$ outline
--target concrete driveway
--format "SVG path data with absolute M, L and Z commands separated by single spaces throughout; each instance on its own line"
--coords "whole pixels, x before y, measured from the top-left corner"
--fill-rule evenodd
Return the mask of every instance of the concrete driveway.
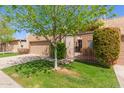
M 9 57 L 0 58 L 0 69 L 6 68 L 12 66 L 25 63 L 30 61 L 35 60 L 44 59 L 38 55 L 32 54 L 24 54 L 26 55 L 21 55 Z

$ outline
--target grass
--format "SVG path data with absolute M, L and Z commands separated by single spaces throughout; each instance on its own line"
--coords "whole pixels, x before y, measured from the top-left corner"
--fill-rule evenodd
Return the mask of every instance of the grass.
M 14 56 L 18 55 L 15 53 L 3 53 L 5 54 L 1 53 L 0 54 L 0 58 L 5 57 Z
M 77 73 L 79 75 L 73 74 L 67 74 L 66 72 L 64 73 L 60 73 L 56 71 L 51 70 L 53 66 L 53 62 L 51 62 L 43 60 L 36 60 L 38 61 L 34 61 L 27 63 L 15 66 L 4 69 L 2 70 L 10 76 L 20 84 L 24 87 L 33 87 L 50 88 L 108 88 L 119 87 L 119 85 L 116 78 L 115 74 L 112 68 L 108 69 L 109 68 L 103 68 L 96 66 L 94 66 L 78 62 L 79 61 L 74 61 L 74 62 L 70 64 L 64 65 L 64 68 L 66 68 L 73 72 Z

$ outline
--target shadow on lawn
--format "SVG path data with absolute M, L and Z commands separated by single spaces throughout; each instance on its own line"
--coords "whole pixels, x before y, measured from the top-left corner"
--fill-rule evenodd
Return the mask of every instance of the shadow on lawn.
M 74 61 L 85 64 L 93 66 L 105 68 L 109 69 L 110 67 L 106 65 L 102 64 L 98 63 L 100 62 L 94 61 L 95 62 L 88 61 L 84 61 L 76 59 L 75 61 L 74 59 Z

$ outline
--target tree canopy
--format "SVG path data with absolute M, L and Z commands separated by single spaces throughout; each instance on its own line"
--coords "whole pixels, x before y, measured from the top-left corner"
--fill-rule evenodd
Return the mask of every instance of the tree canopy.
M 9 27 L 7 22 L 5 21 L 8 21 L 4 18 L 5 19 L 1 19 L 0 22 L 0 42 L 3 43 L 7 43 L 13 40 L 13 33 L 14 35 L 15 31 Z
M 8 22 L 10 22 L 12 27 L 17 31 L 21 31 L 24 30 L 30 33 L 32 33 L 39 36 L 44 36 L 55 48 L 56 46 L 56 44 L 60 36 L 64 37 L 67 35 L 74 35 L 78 33 L 80 31 L 87 31 L 89 26 L 90 30 L 92 25 L 93 24 L 95 28 L 102 24 L 97 23 L 97 20 L 102 18 L 105 17 L 107 18 L 113 16 L 112 12 L 113 8 L 112 6 L 80 6 L 82 5 L 76 6 L 62 6 L 56 5 L 50 6 L 46 5 L 48 6 L 4 6 L 0 7 L 3 8 L 6 12 L 0 14 L 4 17 L 6 16 L 8 18 Z M 55 49 L 55 56 L 56 54 L 57 54 L 56 47 Z M 49 39 L 49 37 L 52 37 L 52 39 Z M 55 57 L 56 62 L 57 61 L 56 56 Z
M 113 16 L 112 12 L 113 8 L 112 6 L 3 6 L 6 11 L 6 13 L 1 15 L 3 15 L 6 16 L 14 27 L 13 28 L 18 31 L 22 31 L 22 29 L 28 32 L 33 33 L 40 36 L 41 35 L 45 36 L 46 38 L 46 34 L 48 36 L 54 36 L 55 39 L 57 39 L 59 34 L 63 35 L 64 36 L 68 34 L 74 35 L 80 31 L 84 31 L 88 30 L 88 26 L 90 29 L 91 25 L 90 23 L 95 24 L 96 20 L 105 17 L 109 17 Z

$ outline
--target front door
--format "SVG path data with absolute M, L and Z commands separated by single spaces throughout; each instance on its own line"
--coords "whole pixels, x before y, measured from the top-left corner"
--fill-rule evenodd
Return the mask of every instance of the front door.
M 78 40 L 77 40 L 75 48 L 75 52 L 79 52 L 80 54 L 82 47 L 82 40 L 80 39 Z

